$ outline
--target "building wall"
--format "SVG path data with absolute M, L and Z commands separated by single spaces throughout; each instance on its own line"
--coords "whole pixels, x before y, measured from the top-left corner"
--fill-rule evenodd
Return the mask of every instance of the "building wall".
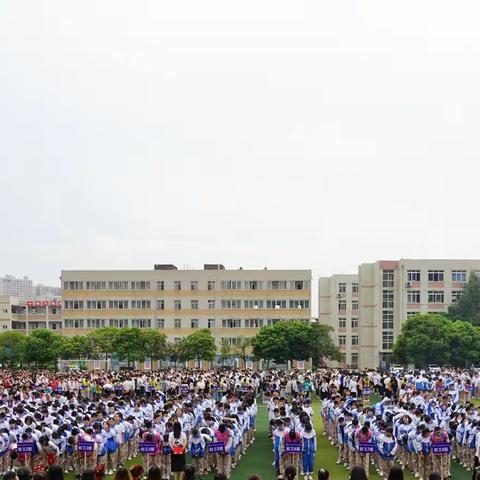
M 472 272 L 480 272 L 480 260 L 438 260 L 402 259 L 395 261 L 380 261 L 362 264 L 358 268 L 358 276 L 335 275 L 327 278 L 321 278 L 319 284 L 319 317 L 321 322 L 332 326 L 336 329 L 332 336 L 338 345 L 339 337 L 344 334 L 338 323 L 340 314 L 338 302 L 343 298 L 336 298 L 339 282 L 358 281 L 359 285 L 359 342 L 358 351 L 360 368 L 376 368 L 383 363 L 391 360 L 392 346 L 401 330 L 402 323 L 408 316 L 417 313 L 440 313 L 448 311 L 448 307 L 455 302 L 455 297 L 461 294 L 465 282 Z M 357 349 L 352 347 L 350 337 L 357 332 L 349 332 L 347 327 L 346 347 L 340 346 L 346 356 L 346 364 L 351 364 L 351 356 Z M 347 311 L 347 326 L 351 313 Z M 347 306 L 350 300 L 347 293 Z
M 267 325 L 279 319 L 311 319 L 311 272 L 307 270 L 146 270 L 142 271 L 62 271 L 63 323 L 63 332 L 68 335 L 86 333 L 100 327 L 125 325 L 146 328 L 158 328 L 167 335 L 168 341 L 176 341 L 200 328 L 210 328 L 218 342 L 225 338 L 234 343 L 239 336 L 251 337 L 257 333 L 261 325 Z M 286 289 L 275 289 L 277 285 L 268 282 L 286 282 Z M 117 282 L 128 282 L 124 286 Z M 242 288 L 228 289 L 233 286 Z M 103 308 L 91 308 L 96 305 Z M 262 282 L 251 284 L 245 282 Z

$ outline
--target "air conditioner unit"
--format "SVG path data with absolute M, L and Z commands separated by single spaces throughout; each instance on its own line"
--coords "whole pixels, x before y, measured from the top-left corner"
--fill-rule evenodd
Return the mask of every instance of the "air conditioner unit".
M 406 282 L 406 287 L 408 288 L 412 287 L 412 282 L 408 282 L 410 281 Z
M 342 294 L 340 293 L 338 293 L 337 296 L 337 298 L 342 298 Z

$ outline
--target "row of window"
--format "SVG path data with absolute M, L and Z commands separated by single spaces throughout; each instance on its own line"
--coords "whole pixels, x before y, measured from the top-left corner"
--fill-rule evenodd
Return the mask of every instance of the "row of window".
M 338 282 L 338 293 L 347 293 L 347 283 L 340 282 L 339 284 Z M 359 289 L 358 283 L 352 283 L 351 286 L 351 293 L 358 293 Z
M 310 288 L 310 282 L 302 280 L 282 281 L 258 281 L 250 280 L 246 281 L 234 280 L 221 281 L 221 290 L 263 290 L 265 287 L 269 290 L 304 290 Z M 109 290 L 151 290 L 153 282 L 147 281 L 63 281 L 64 290 L 88 290 L 92 291 Z M 184 282 L 177 280 L 173 282 L 173 290 L 177 291 L 186 290 L 195 291 L 199 290 L 199 281 L 193 280 L 189 282 Z M 156 281 L 156 290 L 160 291 L 164 291 L 166 285 L 165 281 Z M 207 290 L 215 290 L 215 281 L 210 279 L 207 283 Z
M 346 328 L 347 326 L 347 319 L 343 317 L 339 317 L 338 320 L 338 327 L 341 328 Z M 351 317 L 350 325 L 352 329 L 354 329 L 358 328 L 358 318 L 356 317 L 352 318 Z
M 347 308 L 347 302 L 344 300 L 339 300 L 338 305 L 338 310 L 343 311 L 345 311 Z M 356 300 L 351 302 L 351 310 L 353 311 L 358 310 L 359 306 L 359 302 Z
M 122 328 L 126 327 L 147 328 L 165 328 L 165 319 L 158 319 L 154 320 L 150 319 L 65 319 L 64 324 L 65 328 L 98 328 L 109 327 Z M 221 328 L 260 328 L 264 326 L 270 326 L 275 324 L 280 319 L 266 319 L 253 318 L 249 319 L 221 319 Z M 190 328 L 195 329 L 199 328 L 199 319 L 173 319 L 173 328 Z M 216 319 L 207 319 L 207 327 L 211 329 L 216 328 Z
M 338 338 L 338 342 L 339 346 L 346 346 L 347 344 L 347 335 L 339 335 Z M 359 345 L 359 336 L 357 335 L 352 335 L 351 338 L 351 343 L 349 343 L 353 346 L 355 346 Z
M 64 300 L 64 310 L 77 310 L 85 308 L 89 310 L 116 309 L 150 309 L 152 305 L 151 300 L 108 300 Z
M 349 364 L 349 365 L 353 368 L 358 366 L 359 356 L 360 355 L 356 352 L 352 352 L 351 355 L 351 360 Z M 346 365 L 348 364 L 347 361 L 347 355 L 346 353 L 342 353 L 341 358 L 341 364 Z
M 435 282 L 443 282 L 445 277 L 445 270 L 428 270 L 427 275 L 428 281 Z M 467 270 L 451 270 L 451 282 L 467 282 Z M 407 281 L 412 282 L 421 282 L 421 270 L 407 270 Z
M 427 299 L 428 303 L 445 303 L 445 292 L 437 290 L 428 291 Z M 408 290 L 407 293 L 407 303 L 416 304 L 421 303 L 421 292 L 418 290 Z M 463 290 L 455 290 L 451 292 L 451 297 L 452 303 L 456 303 L 460 298 L 463 294 Z

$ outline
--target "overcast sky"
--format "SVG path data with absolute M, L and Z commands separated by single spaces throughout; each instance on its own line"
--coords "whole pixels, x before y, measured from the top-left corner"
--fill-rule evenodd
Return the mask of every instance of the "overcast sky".
M 151 268 L 156 262 L 201 268 L 204 262 L 223 263 L 228 267 L 312 268 L 314 276 L 356 272 L 357 264 L 379 259 L 480 257 L 479 215 L 480 131 L 480 1 L 344 1 L 302 0 L 135 1 L 3 0 L 0 4 L 0 230 L 0 274 L 29 275 L 39 282 L 57 284 L 61 268 Z

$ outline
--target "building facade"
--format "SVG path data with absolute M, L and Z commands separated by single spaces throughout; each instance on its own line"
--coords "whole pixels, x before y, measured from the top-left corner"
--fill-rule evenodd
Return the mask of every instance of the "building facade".
M 393 345 L 401 329 L 401 325 L 406 318 L 417 313 L 439 313 L 446 312 L 451 304 L 455 303 L 462 294 L 464 285 L 471 273 L 480 274 L 480 260 L 420 260 L 403 259 L 396 261 L 381 261 L 359 265 L 357 275 L 336 275 L 319 279 L 319 322 L 331 325 L 334 329 L 332 336 L 341 349 L 344 356 L 344 364 L 361 368 L 374 368 L 390 363 Z M 353 324 L 358 325 L 358 331 L 347 328 L 353 316 Z M 358 301 L 353 296 L 352 290 L 358 288 Z M 348 292 L 342 292 L 345 287 Z M 358 304 L 358 310 L 353 310 Z
M 227 270 L 221 265 L 205 265 L 203 270 L 179 270 L 173 265 L 155 265 L 154 270 L 104 271 L 99 270 L 81 271 L 62 271 L 63 331 L 66 335 L 87 333 L 101 327 L 134 327 L 159 329 L 166 334 L 168 341 L 177 341 L 201 328 L 210 328 L 219 346 L 223 340 L 233 347 L 244 337 L 253 337 L 262 326 L 271 325 L 282 319 L 294 319 L 309 320 L 311 316 L 311 270 Z
M 19 278 L 15 277 L 11 275 L 5 275 L 5 277 L 0 277 L 0 295 L 9 295 L 17 298 L 21 300 L 25 300 L 33 298 L 34 290 L 33 281 L 27 277 Z

